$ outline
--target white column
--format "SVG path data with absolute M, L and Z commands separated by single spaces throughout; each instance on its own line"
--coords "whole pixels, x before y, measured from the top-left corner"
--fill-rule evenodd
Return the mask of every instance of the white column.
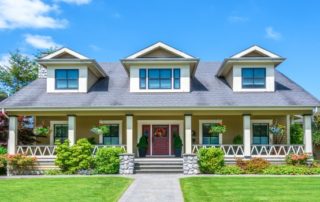
M 190 114 L 186 114 L 185 117 L 185 124 L 184 122 L 185 128 L 185 153 L 187 154 L 191 154 L 192 152 L 192 115 Z
M 244 152 L 244 157 L 245 157 L 249 158 L 251 155 L 251 123 L 251 116 L 248 114 L 244 114 L 243 117 L 243 134 Z
M 312 128 L 312 116 L 310 115 L 305 115 L 303 116 L 304 136 L 304 141 L 305 149 L 305 153 L 311 154 L 312 156 Z
M 17 141 L 18 135 L 18 124 L 17 117 L 15 116 L 10 116 L 9 119 L 9 128 L 8 145 L 8 154 L 15 154 L 16 152 Z
M 127 148 L 127 153 L 133 153 L 133 115 L 126 115 L 126 138 L 127 146 L 126 144 Z
M 76 142 L 76 116 L 74 115 L 68 115 L 68 139 L 70 142 L 70 144 L 71 146 L 75 144 Z
M 291 117 L 292 116 L 288 115 L 286 117 L 286 130 L 287 134 L 286 132 L 287 139 L 287 143 L 289 146 L 291 142 L 290 139 L 290 133 L 291 121 Z

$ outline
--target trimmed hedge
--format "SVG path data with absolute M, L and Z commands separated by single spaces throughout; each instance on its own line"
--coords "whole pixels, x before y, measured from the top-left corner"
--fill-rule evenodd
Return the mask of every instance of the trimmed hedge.
M 97 153 L 95 157 L 95 172 L 99 174 L 115 174 L 119 173 L 120 163 L 119 155 L 125 152 L 125 150 L 121 148 L 101 148 Z
M 198 153 L 198 162 L 201 173 L 209 174 L 213 174 L 221 170 L 221 169 L 224 165 L 224 152 L 219 148 L 201 148 Z

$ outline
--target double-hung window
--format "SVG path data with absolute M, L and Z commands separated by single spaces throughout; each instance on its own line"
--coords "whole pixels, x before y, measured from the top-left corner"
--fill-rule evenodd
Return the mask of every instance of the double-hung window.
M 265 88 L 266 86 L 266 68 L 242 68 L 242 88 Z
M 55 144 L 58 139 L 62 144 L 67 138 L 68 140 L 68 124 L 54 124 L 54 134 L 53 141 Z
M 120 144 L 119 137 L 120 133 L 119 124 L 107 124 L 107 125 L 109 128 L 109 133 L 108 135 L 104 135 L 103 138 L 103 144 L 106 145 L 116 145 Z
M 171 89 L 172 87 L 171 82 L 172 84 L 172 70 L 170 69 L 148 69 L 148 88 L 151 89 Z
M 58 89 L 78 89 L 79 85 L 79 70 L 77 69 L 56 69 L 55 72 L 55 88 Z
M 211 127 L 215 124 L 217 123 L 202 123 L 202 144 L 206 144 L 204 145 L 211 144 L 219 144 L 219 134 L 217 133 L 213 133 L 215 134 L 210 133 Z
M 253 123 L 252 126 L 253 140 L 253 144 L 269 144 L 269 124 L 267 123 Z

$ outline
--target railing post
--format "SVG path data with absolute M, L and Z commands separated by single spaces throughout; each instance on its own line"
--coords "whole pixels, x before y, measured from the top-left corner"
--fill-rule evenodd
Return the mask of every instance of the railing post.
M 132 154 L 133 152 L 133 115 L 131 114 L 127 114 L 126 117 L 126 136 L 127 148 L 127 152 L 128 154 Z
M 8 154 L 15 154 L 16 152 L 18 129 L 17 131 L 18 125 L 17 116 L 10 116 L 9 119 L 9 128 L 8 145 Z
M 71 146 L 75 144 L 76 140 L 76 116 L 74 115 L 68 115 L 68 139 L 70 142 L 70 144 Z
M 249 114 L 244 114 L 243 117 L 243 134 L 244 152 L 244 157 L 246 158 L 250 158 L 251 156 L 251 115 Z
M 310 115 L 304 115 L 303 118 L 304 137 L 305 153 L 312 155 L 313 150 L 312 149 L 312 128 L 311 130 L 312 124 L 312 116 Z
M 192 115 L 190 114 L 185 114 L 185 124 L 184 122 L 185 128 L 185 153 L 187 154 L 191 154 L 192 152 Z

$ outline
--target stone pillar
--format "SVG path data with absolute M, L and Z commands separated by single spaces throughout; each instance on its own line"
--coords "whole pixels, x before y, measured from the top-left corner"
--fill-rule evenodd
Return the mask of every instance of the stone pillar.
M 199 170 L 198 162 L 198 158 L 196 154 L 184 154 L 183 157 L 183 173 L 186 175 L 195 175 L 200 173 Z
M 243 117 L 243 134 L 244 152 L 244 157 L 246 158 L 250 158 L 251 156 L 251 124 L 251 115 L 249 114 L 244 114 Z
M 291 142 L 290 137 L 290 133 L 291 121 L 291 117 L 292 116 L 288 115 L 286 117 L 286 130 L 287 134 L 286 132 L 287 139 L 287 143 L 289 146 Z
M 185 130 L 185 153 L 187 154 L 191 154 L 192 152 L 192 115 L 190 114 L 186 114 L 185 117 L 185 124 L 184 122 Z
M 132 154 L 133 152 L 133 116 L 132 114 L 128 114 L 127 116 L 126 114 L 126 139 L 127 143 L 126 147 L 127 145 L 126 151 L 127 149 L 127 153 Z
M 76 142 L 76 116 L 74 115 L 68 115 L 68 139 L 70 142 L 70 146 L 74 145 Z
M 310 115 L 304 115 L 303 118 L 304 137 L 305 154 L 306 153 L 312 155 L 313 152 L 312 147 L 312 116 Z
M 8 154 L 15 154 L 16 152 L 17 141 L 18 135 L 18 124 L 17 117 L 15 116 L 10 116 L 9 119 L 9 128 L 8 145 Z
M 127 154 L 122 154 L 119 156 L 120 160 L 120 163 L 119 174 L 127 175 L 129 174 L 133 174 L 134 172 L 134 154 L 130 154 L 126 153 Z

